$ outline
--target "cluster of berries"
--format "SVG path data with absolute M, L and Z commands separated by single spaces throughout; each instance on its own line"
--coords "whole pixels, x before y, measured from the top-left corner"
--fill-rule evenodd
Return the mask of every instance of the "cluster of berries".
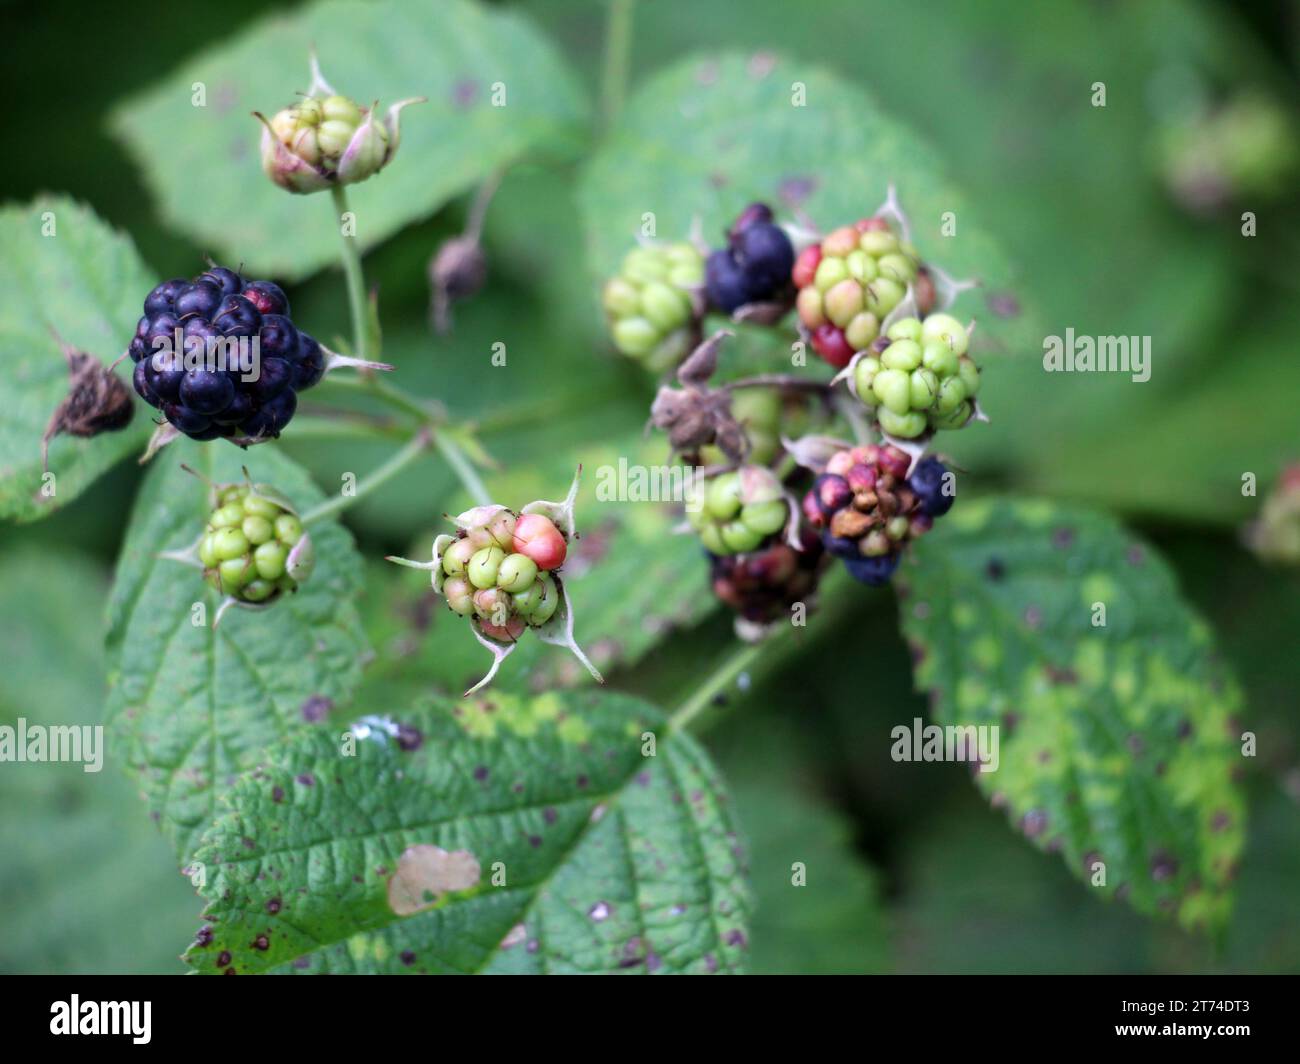
M 850 378 L 855 395 L 874 410 L 882 429 L 895 437 L 914 439 L 933 429 L 959 429 L 966 425 L 974 412 L 973 403 L 980 386 L 980 371 L 968 354 L 968 329 L 951 315 L 940 313 L 921 319 L 913 317 L 898 319 L 853 360 Z
M 293 325 L 284 291 L 270 281 L 246 281 L 235 271 L 215 265 L 191 281 L 175 279 L 161 283 L 149 293 L 128 351 L 135 365 L 133 383 L 137 393 L 179 431 L 199 441 L 224 437 L 243 445 L 278 436 L 296 412 L 297 392 L 314 386 L 326 370 L 325 354 L 316 340 Z
M 706 480 L 700 504 L 686 508 L 688 520 L 710 555 L 725 556 L 754 551 L 785 527 L 790 519 L 790 506 L 785 497 L 781 483 L 771 471 L 761 466 L 748 465 L 714 476 Z
M 743 306 L 762 303 L 785 303 L 787 310 L 791 286 L 791 273 L 795 260 L 793 245 L 785 231 L 773 221 L 773 211 L 764 203 L 754 203 L 741 212 L 727 234 L 727 247 L 710 253 L 705 266 L 705 292 L 710 305 L 723 313 L 731 314 Z
M 922 460 L 908 478 L 911 458 L 893 445 L 866 445 L 835 452 L 804 498 L 801 511 L 811 527 L 820 531 L 826 551 L 844 561 L 852 577 L 871 586 L 882 586 L 892 576 L 906 543 L 930 530 L 935 519 L 948 511 L 953 503 L 952 481 L 942 463 L 933 457 Z
M 809 601 L 815 590 L 826 559 L 821 539 L 806 527 L 801 527 L 799 548 L 779 540 L 750 553 L 710 557 L 712 588 L 718 599 L 733 610 L 742 621 L 758 626 L 769 625 L 787 616 L 796 603 Z
M 836 369 L 846 366 L 855 352 L 865 349 L 878 337 L 884 319 L 901 303 L 910 284 L 920 313 L 925 314 L 935 305 L 935 287 L 915 248 L 894 234 L 887 219 L 878 215 L 834 230 L 818 244 L 810 245 L 801 252 L 793 265 L 792 280 L 797 289 L 796 306 L 800 320 L 809 333 L 814 350 Z
M 601 300 L 608 317 L 615 346 L 624 354 L 642 361 L 654 372 L 659 372 L 676 364 L 694 346 L 697 309 L 692 293 L 703 283 L 703 258 L 690 243 L 663 244 L 636 247 L 625 256 L 620 273 L 605 284 Z
M 217 488 L 216 501 L 196 550 L 206 581 L 223 594 L 245 604 L 267 604 L 285 592 L 293 592 L 309 575 L 315 559 L 311 541 L 289 501 L 265 485 L 236 484 Z
M 482 523 L 460 528 L 455 539 L 444 547 L 440 554 L 441 592 L 451 610 L 460 615 L 476 617 L 483 634 L 502 642 L 515 642 L 527 627 L 539 627 L 551 619 L 559 606 L 560 594 L 552 573 L 562 567 L 568 548 L 562 533 L 548 517 L 540 514 L 516 514 L 503 508 L 494 508 Z

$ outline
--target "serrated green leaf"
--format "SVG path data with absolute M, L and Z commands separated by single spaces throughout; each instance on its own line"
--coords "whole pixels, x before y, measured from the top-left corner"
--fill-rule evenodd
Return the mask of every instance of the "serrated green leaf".
M 1106 866 L 1102 895 L 1125 898 L 1143 913 L 1171 913 L 1188 927 L 1221 927 L 1230 911 L 1230 885 L 1244 838 L 1244 804 L 1232 776 L 1240 758 L 1233 715 L 1241 703 L 1238 688 L 1216 657 L 1210 630 L 1183 601 L 1167 564 L 1104 515 L 1049 503 L 995 499 L 959 505 L 915 550 L 902 571 L 909 592 L 901 602 L 904 632 L 918 646 L 917 684 L 930 691 L 938 724 L 1000 727 L 997 771 L 973 772 L 980 787 L 1036 845 L 1061 854 L 1070 870 L 1091 884 L 1097 860 Z
M 361 245 L 370 247 L 526 153 L 572 139 L 581 129 L 587 107 L 573 78 L 546 41 L 519 15 L 456 0 L 436 4 L 368 3 L 328 0 L 256 24 L 238 37 L 199 56 L 151 90 L 124 103 L 114 114 L 113 128 L 138 159 L 168 223 L 214 253 L 280 279 L 301 278 L 338 259 L 338 227 L 327 195 L 295 197 L 273 185 L 260 169 L 260 127 L 250 112 L 275 113 L 308 87 L 308 52 L 314 46 L 326 77 L 335 89 L 367 106 L 377 99 L 383 108 L 400 99 L 425 95 L 429 99 L 402 114 L 400 147 L 393 161 L 378 175 L 347 190 Z M 192 104 L 196 83 L 206 87 L 206 106 Z M 495 84 L 504 85 L 505 106 L 493 105 Z
M 116 770 L 101 744 L 81 747 L 85 761 L 5 763 L 0 770 L 0 853 L 0 909 L 5 915 L 0 944 L 0 971 L 26 973 L 123 973 L 180 971 L 173 939 L 193 928 L 200 905 L 188 883 L 175 874 L 164 843 L 141 816 L 128 782 Z M 77 553 L 26 548 L 8 553 L 0 563 L 0 643 L 11 657 L 0 674 L 0 725 L 15 727 L 24 719 L 29 735 L 37 728 L 93 728 L 99 724 L 103 685 L 102 641 L 98 625 L 83 622 L 108 595 L 106 570 Z
M 399 715 L 405 742 L 392 738 L 375 717 L 350 754 L 338 734 L 318 729 L 272 748 L 268 764 L 242 778 L 229 793 L 232 812 L 213 827 L 196 856 L 207 867 L 211 941 L 192 946 L 185 959 L 202 972 L 475 973 L 739 971 L 743 965 L 749 898 L 742 876 L 742 856 L 721 782 L 703 750 L 686 735 L 670 734 L 665 716 L 648 704 L 618 693 L 582 692 L 526 698 L 499 692 L 467 701 L 444 701 Z M 478 863 L 477 884 L 443 894 L 421 911 L 399 916 L 389 902 L 389 884 L 410 848 L 432 846 Z M 656 756 L 643 756 L 643 732 L 657 734 Z
M 1010 283 L 1010 270 L 996 242 L 982 229 L 979 215 L 944 177 L 945 163 L 920 137 L 885 114 L 865 91 L 823 68 L 784 56 L 727 53 L 687 58 L 644 83 L 630 102 L 613 134 L 590 161 L 581 180 L 580 192 L 593 269 L 601 276 L 612 274 L 651 211 L 660 239 L 682 239 L 698 217 L 706 238 L 715 243 L 744 205 L 759 198 L 783 212 L 796 203 L 822 231 L 850 223 L 878 209 L 893 183 L 912 224 L 913 238 L 923 257 L 956 277 L 978 278 L 994 290 Z M 992 324 L 998 335 L 1011 341 L 1037 336 L 1027 313 L 1016 321 Z M 957 237 L 941 236 L 945 211 L 960 219 Z
M 109 364 L 122 354 L 134 333 L 143 298 L 155 283 L 129 239 L 106 225 L 89 209 L 66 197 L 43 197 L 30 203 L 0 209 L 0 286 L 7 295 L 0 307 L 0 364 L 5 398 L 0 410 L 0 517 L 28 521 L 49 515 L 78 496 L 96 478 L 125 455 L 141 449 L 151 428 L 148 408 L 138 402 L 130 426 L 87 439 L 58 435 L 50 445 L 50 470 L 56 476 L 54 496 L 42 495 L 41 438 L 50 419 L 69 389 L 68 364 L 51 329 L 55 329 L 66 343 Z M 116 371 L 129 387 L 129 361 Z
M 184 550 L 197 540 L 209 511 L 207 486 L 180 468 L 183 462 L 216 483 L 240 482 L 246 465 L 253 480 L 278 487 L 303 511 L 323 497 L 302 471 L 269 444 L 243 451 L 220 442 L 215 446 L 181 440 L 159 453 L 138 497 L 117 570 L 109 612 L 108 654 L 110 691 L 106 714 L 113 742 L 182 862 L 218 811 L 218 797 L 236 774 L 256 763 L 267 745 L 303 725 L 303 704 L 314 698 L 342 702 L 358 682 L 366 646 L 353 600 L 359 592 L 362 566 L 349 534 L 333 520 L 310 526 L 316 553 L 316 570 L 297 592 L 261 611 L 230 608 L 215 631 L 211 625 L 221 598 L 196 569 L 158 556 L 160 552 Z M 204 604 L 203 624 L 194 625 L 195 604 Z

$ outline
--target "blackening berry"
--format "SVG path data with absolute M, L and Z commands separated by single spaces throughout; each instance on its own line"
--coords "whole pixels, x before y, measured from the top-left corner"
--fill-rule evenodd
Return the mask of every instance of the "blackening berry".
M 285 358 L 292 362 L 299 358 L 299 332 L 288 318 L 278 313 L 263 314 L 259 345 L 261 356 Z
M 242 294 L 264 315 L 289 315 L 289 304 L 286 296 L 279 286 L 269 281 L 252 281 L 245 286 Z
M 863 583 L 872 586 L 881 586 L 888 582 L 897 566 L 899 559 L 899 554 L 886 554 L 873 557 L 861 557 L 846 559 L 846 566 L 851 576 Z
M 210 318 L 221 303 L 223 298 L 220 288 L 210 283 L 200 282 L 188 285 L 177 293 L 175 304 L 175 314 L 182 318 L 194 315 Z
M 250 337 L 258 333 L 261 325 L 261 314 L 249 300 L 240 295 L 229 295 L 224 298 L 211 318 L 212 324 L 226 336 L 241 337 Z
M 179 430 L 188 435 L 194 435 L 209 429 L 212 423 L 210 418 L 188 408 L 181 404 L 166 401 L 162 406 L 162 411 L 169 422 Z
M 159 406 L 159 401 L 148 382 L 145 363 L 140 361 L 135 367 L 132 378 L 134 388 L 139 396 L 150 405 L 155 407 Z
M 827 552 L 836 557 L 851 561 L 861 557 L 858 540 L 845 537 L 839 537 L 828 534 L 824 536 L 823 542 Z
M 145 359 L 143 363 L 146 367 L 146 379 L 151 389 L 161 400 L 173 401 L 177 399 L 180 385 L 185 375 L 181 358 L 176 352 L 168 349 L 160 351 Z
M 187 371 L 180 385 L 179 396 L 181 403 L 197 413 L 210 416 L 219 413 L 227 407 L 233 399 L 235 392 L 234 382 L 226 373 L 210 369 L 198 368 Z
M 247 385 L 248 390 L 256 401 L 266 400 L 278 394 L 292 383 L 294 372 L 293 367 L 283 358 L 261 358 L 256 378 Z
M 821 474 L 814 482 L 812 491 L 815 499 L 824 517 L 829 517 L 835 512 L 845 507 L 852 501 L 854 493 L 849 483 L 844 477 L 832 474 Z
M 789 238 L 779 226 L 764 221 L 752 224 L 738 235 L 735 248 L 737 261 L 743 266 L 751 299 L 773 299 L 788 285 L 794 261 L 794 250 Z
M 228 296 L 239 293 L 243 287 L 243 280 L 236 272 L 224 267 L 214 266 L 199 276 L 198 281 L 210 283 L 218 287 L 224 296 Z
M 744 270 L 728 250 L 719 250 L 711 253 L 706 262 L 705 275 L 706 294 L 711 304 L 724 313 L 731 314 L 739 307 L 751 301 L 749 284 Z
M 153 317 L 164 311 L 172 312 L 176 296 L 181 289 L 190 283 L 181 277 L 163 282 L 154 288 L 146 298 L 143 305 L 144 312 L 147 317 Z
M 910 486 L 919 499 L 921 511 L 931 517 L 938 517 L 947 513 L 951 508 L 955 499 L 954 495 L 945 491 L 948 470 L 937 458 L 927 457 L 918 463 L 909 480 Z
M 293 387 L 297 390 L 305 390 L 319 382 L 325 371 L 324 357 L 318 342 L 306 332 L 300 332 L 299 353 L 294 369 Z

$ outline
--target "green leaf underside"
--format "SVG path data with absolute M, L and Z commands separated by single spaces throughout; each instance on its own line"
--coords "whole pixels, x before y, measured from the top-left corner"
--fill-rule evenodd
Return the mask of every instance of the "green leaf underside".
M 167 222 L 213 252 L 284 281 L 304 277 L 337 259 L 338 236 L 327 195 L 295 196 L 275 186 L 261 170 L 259 110 L 269 118 L 309 87 L 308 51 L 315 47 L 326 79 L 339 92 L 368 107 L 377 99 L 382 110 L 400 99 L 423 96 L 429 99 L 402 112 L 400 145 L 394 160 L 378 175 L 347 190 L 361 243 L 369 247 L 436 209 L 495 170 L 540 145 L 571 137 L 584 120 L 586 105 L 575 82 L 549 44 L 521 16 L 454 0 L 433 4 L 328 2 L 260 21 L 238 37 L 203 54 L 147 92 L 122 104 L 112 124 L 141 164 Z M 206 85 L 207 106 L 193 106 L 194 83 Z M 505 106 L 493 106 L 493 85 L 504 84 Z
M 124 455 L 141 449 L 151 427 L 147 407 L 137 401 L 133 421 L 123 430 L 82 439 L 60 434 L 50 444 L 50 469 L 56 476 L 54 497 L 42 496 L 41 438 L 53 413 L 69 391 L 68 364 L 50 328 L 55 328 L 67 344 L 94 355 L 107 365 L 123 353 L 134 332 L 143 299 L 154 283 L 130 240 L 98 219 L 91 210 L 65 197 L 41 197 L 30 204 L 9 206 L 0 211 L 0 286 L 7 295 L 0 308 L 0 362 L 5 398 L 0 407 L 0 517 L 28 522 L 48 515 L 75 498 Z M 115 371 L 129 388 L 129 360 Z M 53 235 L 42 235 L 47 221 L 54 226 Z
M 160 552 L 189 548 L 202 530 L 209 510 L 207 486 L 180 468 L 182 462 L 218 483 L 241 482 L 245 464 L 254 481 L 274 484 L 302 511 L 323 497 L 303 472 L 268 443 L 243 451 L 223 443 L 197 444 L 181 439 L 155 457 L 136 504 L 117 571 L 109 612 L 108 652 L 110 692 L 105 715 L 115 747 L 182 862 L 216 813 L 218 796 L 236 774 L 256 763 L 266 745 L 304 724 L 303 707 L 310 698 L 344 701 L 357 683 L 366 646 L 354 604 L 363 568 L 347 531 L 330 520 L 310 526 L 317 561 L 312 577 L 292 594 L 259 611 L 231 607 L 215 631 L 211 625 L 222 596 L 203 581 L 199 570 L 158 556 Z M 205 604 L 205 625 L 192 624 L 194 604 Z
M 1232 777 L 1239 762 L 1238 688 L 1217 660 L 1209 627 L 1182 601 L 1168 566 L 1108 517 L 1078 508 L 996 499 L 959 505 L 918 546 L 901 571 L 908 594 L 901 599 L 902 625 L 918 656 L 916 684 L 930 692 L 936 723 L 1001 726 L 998 771 L 973 773 L 980 788 L 1035 845 L 1060 854 L 1073 872 L 1091 884 L 1098 859 L 1106 866 L 1102 896 L 1126 898 L 1139 912 L 1176 914 L 1181 923 L 1197 929 L 1222 926 L 1231 908 L 1230 886 L 1244 839 L 1244 805 Z M 1105 626 L 1093 627 L 1097 603 L 1105 605 Z
M 757 199 L 771 203 L 784 221 L 798 205 L 823 233 L 873 213 L 882 203 L 893 182 L 922 256 L 957 278 L 979 278 L 990 291 L 1011 283 L 1009 266 L 998 245 L 981 229 L 977 213 L 945 179 L 943 161 L 920 136 L 884 114 L 868 94 L 825 69 L 786 56 L 727 54 L 686 59 L 647 81 L 632 98 L 612 136 L 591 159 L 579 186 L 593 268 L 601 278 L 613 273 L 643 227 L 645 212 L 652 212 L 658 239 L 683 240 L 697 217 L 706 240 L 714 245 L 744 205 Z M 993 323 L 1005 343 L 1039 345 L 1042 335 L 1024 313 L 1018 321 Z M 960 218 L 956 237 L 940 234 L 945 211 Z M 958 300 L 954 313 L 971 312 L 977 303 L 970 294 Z M 793 82 L 806 86 L 805 106 L 792 103 Z
M 267 765 L 243 777 L 230 792 L 231 813 L 216 823 L 196 856 L 207 868 L 211 942 L 191 947 L 185 959 L 202 972 L 412 973 L 735 972 L 743 967 L 750 901 L 743 879 L 743 857 L 720 779 L 703 750 L 685 735 L 670 735 L 662 713 L 626 695 L 586 691 L 528 697 L 492 692 L 473 700 L 439 702 L 401 715 L 400 722 L 419 731 L 422 741 L 410 751 L 389 738 L 359 738 L 353 757 L 343 754 L 339 735 L 318 729 L 273 748 Z M 388 905 L 387 884 L 406 848 L 419 844 L 470 852 L 482 870 L 477 887 L 441 896 L 429 909 L 398 917 Z M 646 730 L 659 736 L 656 757 L 641 754 Z

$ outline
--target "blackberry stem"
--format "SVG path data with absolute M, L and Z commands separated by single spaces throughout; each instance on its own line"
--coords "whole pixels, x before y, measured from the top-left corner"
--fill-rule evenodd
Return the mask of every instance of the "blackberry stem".
M 345 234 L 340 227 L 343 262 L 353 329 L 353 357 L 369 361 L 370 357 L 367 352 L 366 299 L 365 285 L 360 256 L 356 242 L 356 237 Z M 349 210 L 345 186 L 336 183 L 330 188 L 336 214 L 336 225 L 341 225 L 342 218 Z
M 433 441 L 477 506 L 491 504 L 491 497 L 486 487 L 472 464 L 451 432 L 445 431 L 435 432 Z
M 420 429 L 405 446 L 367 476 L 358 481 L 352 495 L 340 494 L 304 512 L 301 519 L 305 526 L 340 512 L 371 493 L 398 474 L 427 450 L 433 438 L 432 431 L 426 426 Z
M 606 131 L 610 129 L 621 111 L 628 83 L 634 0 L 610 0 L 606 25 L 601 86 L 603 124 Z
M 722 663 L 671 716 L 669 723 L 672 731 L 682 731 L 742 672 L 770 649 L 765 642 L 740 645 Z

